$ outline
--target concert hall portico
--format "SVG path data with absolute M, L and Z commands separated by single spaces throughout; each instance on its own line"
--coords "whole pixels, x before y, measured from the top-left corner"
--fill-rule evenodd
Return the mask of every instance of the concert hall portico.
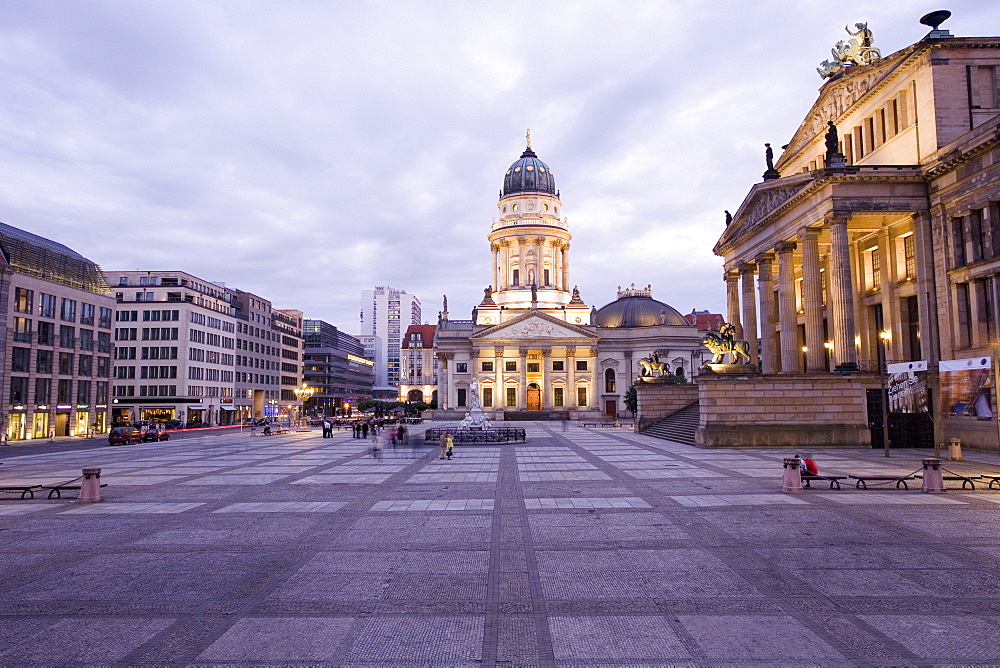
M 929 240 L 918 231 L 930 229 L 919 220 L 929 215 L 926 183 L 917 166 L 854 166 L 837 169 L 824 169 L 762 182 L 753 187 L 714 249 L 724 259 L 728 320 L 738 326 L 763 374 L 859 370 L 875 357 L 879 331 L 888 331 L 888 357 L 920 359 L 919 312 L 928 307 L 924 302 L 918 310 L 912 300 L 925 300 L 932 291 L 929 279 Z

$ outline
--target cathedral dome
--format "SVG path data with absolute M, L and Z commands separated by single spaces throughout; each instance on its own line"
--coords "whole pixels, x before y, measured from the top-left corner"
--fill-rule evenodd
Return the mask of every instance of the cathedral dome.
M 505 174 L 501 197 L 521 193 L 539 193 L 551 195 L 557 195 L 553 174 L 546 164 L 537 158 L 537 154 L 528 146 L 519 159 L 512 164 Z
M 596 314 L 595 324 L 599 327 L 616 328 L 642 327 L 660 325 L 691 326 L 682 314 L 669 305 L 652 298 L 652 292 L 650 286 L 644 289 L 635 288 L 634 283 L 630 288 L 618 291 L 618 299 L 598 310 Z

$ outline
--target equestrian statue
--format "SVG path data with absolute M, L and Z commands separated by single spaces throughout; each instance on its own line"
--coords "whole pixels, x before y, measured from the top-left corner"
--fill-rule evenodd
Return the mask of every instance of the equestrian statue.
M 661 377 L 669 374 L 669 365 L 665 362 L 661 362 L 657 352 L 653 352 L 647 358 L 643 358 L 637 361 L 642 368 L 639 378 L 653 377 L 657 371 Z
M 749 344 L 746 340 L 735 340 L 736 330 L 734 325 L 727 323 L 720 328 L 719 334 L 708 332 L 700 342 L 711 351 L 715 357 L 708 364 L 720 364 L 725 355 L 730 355 L 730 364 L 738 364 L 741 358 L 745 358 L 746 363 L 750 362 Z

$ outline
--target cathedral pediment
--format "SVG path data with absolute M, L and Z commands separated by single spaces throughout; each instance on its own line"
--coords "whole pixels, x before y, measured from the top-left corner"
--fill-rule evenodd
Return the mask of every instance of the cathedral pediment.
M 476 333 L 471 338 L 478 341 L 487 340 L 524 340 L 547 339 L 597 339 L 596 335 L 588 329 L 567 323 L 540 312 L 533 312 L 518 317 Z

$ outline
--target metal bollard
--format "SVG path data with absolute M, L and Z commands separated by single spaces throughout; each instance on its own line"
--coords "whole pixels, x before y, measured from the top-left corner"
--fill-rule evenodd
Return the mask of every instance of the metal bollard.
M 963 461 L 960 438 L 949 438 L 949 459 L 952 461 Z
M 803 489 L 801 481 L 800 458 L 783 458 L 783 464 L 784 470 L 783 474 L 782 489 L 782 493 L 802 493 Z
M 941 468 L 941 460 L 934 458 L 922 458 L 923 472 L 922 492 L 929 493 L 945 493 L 944 483 Z
M 93 467 L 86 467 L 82 469 L 83 477 L 81 488 L 80 495 L 77 501 L 83 503 L 98 502 L 102 500 L 100 493 L 100 480 L 101 468 Z

